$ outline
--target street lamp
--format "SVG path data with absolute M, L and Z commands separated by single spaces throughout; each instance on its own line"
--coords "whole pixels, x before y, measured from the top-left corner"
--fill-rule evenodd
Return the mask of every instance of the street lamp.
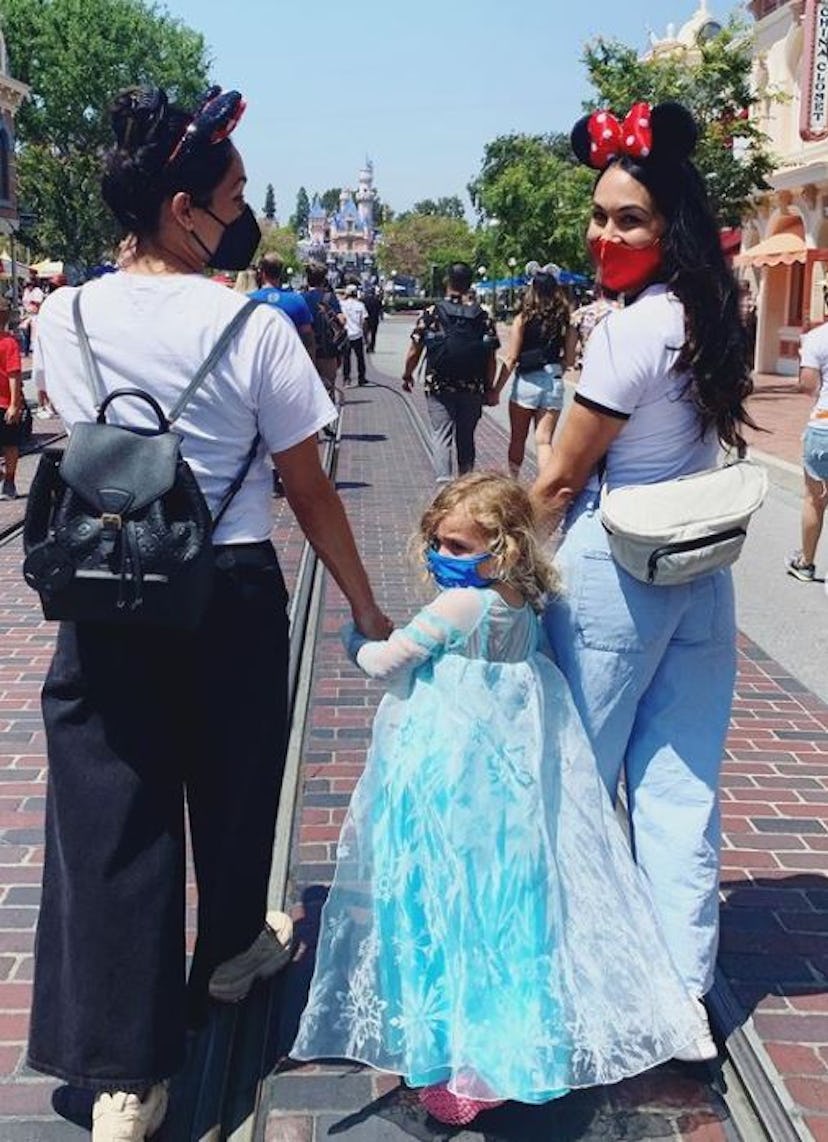
M 291 265 L 286 268 L 287 281 L 288 287 L 292 289 L 292 277 L 294 269 Z
M 492 280 L 492 315 L 495 320 L 497 316 L 497 287 L 496 289 L 497 274 L 495 260 L 495 241 L 493 237 L 491 258 L 492 258 L 491 276 Z M 489 230 L 492 230 L 500 224 L 499 217 L 493 216 L 486 221 L 486 225 Z
M 514 286 L 515 270 L 517 263 L 517 259 L 513 256 L 508 259 L 508 262 L 510 272 L 509 303 L 510 309 L 514 314 Z
M 478 267 L 479 287 L 482 293 L 483 282 L 485 279 L 487 272 L 487 268 L 485 265 L 481 265 Z

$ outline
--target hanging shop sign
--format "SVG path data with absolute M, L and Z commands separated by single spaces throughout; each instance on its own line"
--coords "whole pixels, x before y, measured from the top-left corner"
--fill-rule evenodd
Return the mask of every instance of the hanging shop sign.
M 803 140 L 813 141 L 828 137 L 828 0 L 807 0 L 804 18 L 804 46 L 802 60 L 801 104 L 799 133 Z

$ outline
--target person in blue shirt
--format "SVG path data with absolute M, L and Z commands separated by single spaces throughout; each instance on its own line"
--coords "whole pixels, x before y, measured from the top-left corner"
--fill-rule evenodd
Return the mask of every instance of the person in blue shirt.
M 335 320 L 344 328 L 346 323 L 338 298 L 329 283 L 327 267 L 321 263 L 309 262 L 306 267 L 307 290 L 301 295 L 310 312 L 315 331 L 316 345 L 316 362 L 317 370 L 325 383 L 329 393 L 333 399 L 335 380 L 339 368 L 341 355 L 333 342 L 325 321 L 317 319 L 320 305 L 324 306 L 335 316 Z
M 312 361 L 316 359 L 316 350 L 311 311 L 303 297 L 292 290 L 282 288 L 284 264 L 276 253 L 267 253 L 260 259 L 257 269 L 257 280 L 260 288 L 248 294 L 250 298 L 280 308 L 292 321 Z
M 311 312 L 303 297 L 289 289 L 282 289 L 282 283 L 284 264 L 276 253 L 267 253 L 260 259 L 256 272 L 256 276 L 259 288 L 249 293 L 249 297 L 263 303 L 275 306 L 283 311 L 292 321 L 312 361 L 316 364 L 316 349 Z M 278 497 L 285 494 L 278 469 L 274 465 L 273 474 L 273 494 Z

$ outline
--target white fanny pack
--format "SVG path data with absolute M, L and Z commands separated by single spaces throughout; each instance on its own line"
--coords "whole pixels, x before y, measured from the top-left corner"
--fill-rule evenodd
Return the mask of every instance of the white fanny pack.
M 646 485 L 622 486 L 609 491 L 604 483 L 600 498 L 601 520 L 608 534 L 610 551 L 615 559 L 630 575 L 643 582 L 658 585 L 679 584 L 734 563 L 741 553 L 750 517 L 761 506 L 767 491 L 767 475 L 763 467 L 746 460 L 740 460 L 726 466 L 667 481 Z

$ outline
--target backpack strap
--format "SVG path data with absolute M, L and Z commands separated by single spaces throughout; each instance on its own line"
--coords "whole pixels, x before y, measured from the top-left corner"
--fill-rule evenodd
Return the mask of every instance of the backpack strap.
M 188 402 L 224 353 L 229 343 L 238 330 L 242 328 L 252 313 L 260 303 L 250 298 L 234 316 L 224 329 L 207 357 L 166 418 L 170 425 L 181 413 Z M 73 318 L 86 374 L 86 379 L 96 404 L 96 411 L 106 398 L 107 393 L 84 326 L 80 310 L 80 288 L 73 297 Z M 255 458 L 262 438 L 257 431 L 242 465 L 222 499 L 211 521 L 215 529 L 244 481 Z
M 80 306 L 81 289 L 77 289 L 74 294 L 72 302 L 72 316 L 83 362 L 86 382 L 92 394 L 96 414 L 106 398 L 107 392 L 97 363 L 92 353 L 88 337 L 81 317 Z
M 198 370 L 167 416 L 167 420 L 171 424 L 178 418 L 188 402 L 220 359 L 234 335 L 247 321 L 253 310 L 260 304 L 251 298 L 234 316 L 223 330 L 208 356 Z M 84 366 L 86 379 L 95 403 L 96 411 L 106 398 L 107 392 L 97 362 L 94 357 L 83 322 L 80 307 L 82 287 L 75 292 L 72 304 L 73 319 Z
M 249 450 L 243 462 L 226 493 L 222 498 L 212 518 L 212 525 L 214 532 L 229 506 L 231 502 L 241 487 L 248 473 L 257 453 L 261 439 L 261 435 L 257 432 L 254 437 Z
M 250 299 L 245 304 L 234 316 L 224 329 L 207 357 L 168 415 L 168 421 L 172 424 L 180 415 L 186 405 L 223 355 L 236 332 L 243 327 L 252 313 L 260 303 L 254 299 Z

